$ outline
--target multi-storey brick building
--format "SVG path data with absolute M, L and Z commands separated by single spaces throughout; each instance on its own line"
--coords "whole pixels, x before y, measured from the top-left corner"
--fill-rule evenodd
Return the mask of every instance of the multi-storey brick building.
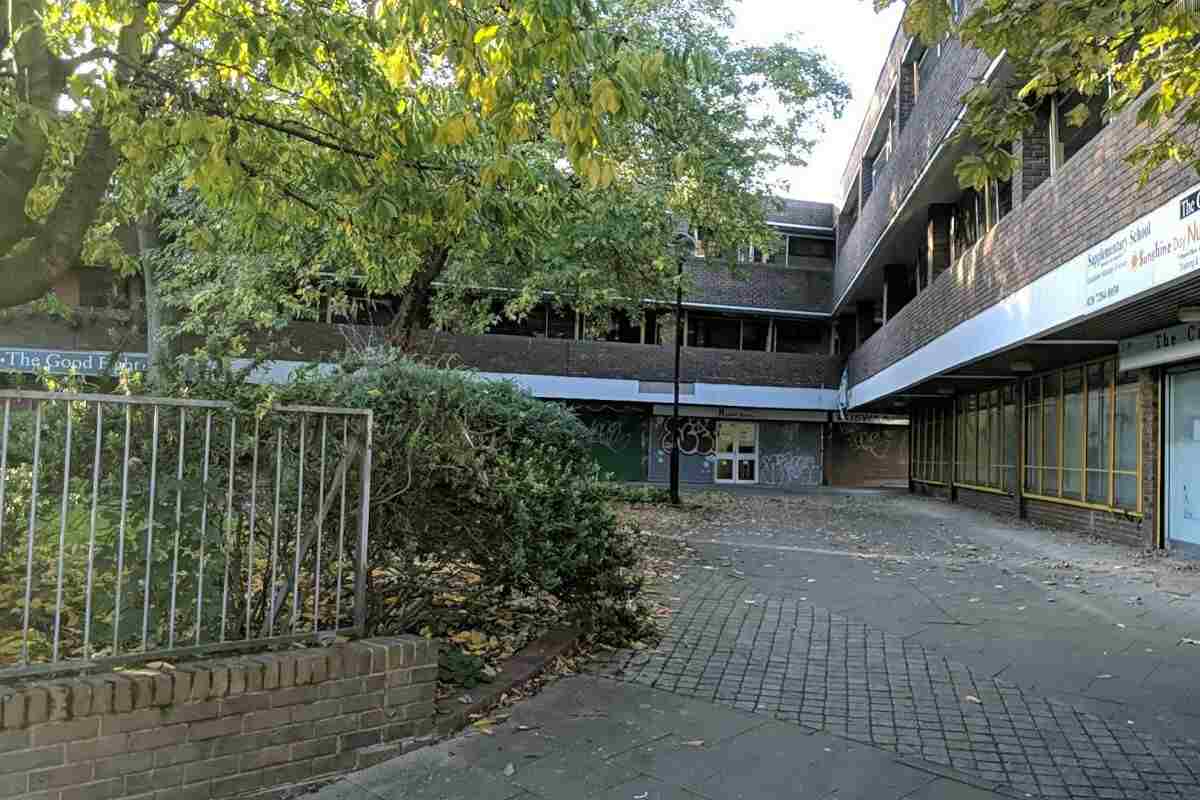
M 912 417 L 912 489 L 1052 525 L 1085 529 L 1119 540 L 1155 547 L 1200 543 L 1200 361 L 1200 182 L 1190 166 L 1163 166 L 1144 183 L 1123 156 L 1151 133 L 1135 123 L 1136 108 L 1107 120 L 1097 112 L 1083 128 L 1067 126 L 1063 116 L 1080 98 L 1062 96 L 1039 107 L 1036 127 L 1013 144 L 1022 164 L 1012 179 L 981 192 L 959 188 L 953 168 L 968 146 L 952 138 L 962 116 L 961 96 L 972 84 L 1003 79 L 1009 66 L 948 39 L 930 49 L 897 31 L 844 175 L 831 312 L 848 351 L 848 406 L 854 409 L 902 409 Z
M 835 210 L 831 205 L 787 200 L 769 220 L 781 238 L 770 252 L 742 251 L 733 267 L 728 258 L 705 257 L 703 241 L 687 264 L 690 289 L 684 301 L 681 380 L 682 478 L 688 483 L 750 483 L 796 487 L 829 483 L 860 485 L 907 480 L 907 417 L 891 413 L 847 418 L 835 413 L 845 357 L 840 351 L 830 312 L 834 284 Z M 538 397 L 570 403 L 601 435 L 596 454 L 603 465 L 624 480 L 667 481 L 671 437 L 666 426 L 673 397 L 675 323 L 670 308 L 648 304 L 638 320 L 621 315 L 607 332 L 597 335 L 578 315 L 547 303 L 520 320 L 499 319 L 488 335 L 471 336 L 424 332 L 414 346 L 439 362 L 470 367 L 489 377 L 515 380 Z M 119 342 L 102 308 L 119 296 L 103 271 L 91 270 L 57 289 L 66 303 L 86 308 L 70 323 L 42 318 L 12 318 L 0 324 L 0 368 L 32 370 L 40 367 L 98 369 L 104 354 L 117 346 L 137 354 L 146 349 L 137 321 Z M 277 365 L 281 375 L 296 362 L 319 360 L 353 342 L 379 340 L 370 323 L 387 323 L 387 300 L 353 324 L 294 323 Z

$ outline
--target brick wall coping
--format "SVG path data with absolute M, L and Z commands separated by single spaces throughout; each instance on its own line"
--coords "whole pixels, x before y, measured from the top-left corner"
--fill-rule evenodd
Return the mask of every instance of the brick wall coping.
M 401 636 L 143 669 L 124 670 L 0 689 L 0 798 L 20 797 L 30 800 L 83 800 L 130 797 L 139 800 L 174 800 L 258 795 L 283 785 L 303 784 L 368 766 L 424 743 L 432 730 L 438 655 L 436 642 L 413 636 Z

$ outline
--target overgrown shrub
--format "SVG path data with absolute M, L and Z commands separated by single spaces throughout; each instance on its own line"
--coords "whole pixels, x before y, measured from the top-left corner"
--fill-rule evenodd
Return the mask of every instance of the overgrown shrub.
M 373 409 L 374 415 L 370 556 L 369 617 L 375 629 L 393 631 L 414 626 L 433 599 L 440 574 L 467 566 L 479 580 L 473 582 L 476 601 L 490 602 L 517 594 L 549 594 L 568 607 L 584 621 L 609 626 L 636 623 L 635 604 L 640 584 L 634 570 L 638 560 L 637 538 L 633 531 L 623 530 L 608 506 L 608 491 L 590 454 L 588 430 L 568 409 L 529 397 L 512 383 L 485 381 L 469 373 L 416 364 L 394 356 L 345 373 L 301 379 L 285 390 L 286 401 Z

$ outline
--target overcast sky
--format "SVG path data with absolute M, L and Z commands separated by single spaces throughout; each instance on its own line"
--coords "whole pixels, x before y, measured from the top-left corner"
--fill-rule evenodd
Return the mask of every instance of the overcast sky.
M 841 120 L 830 120 L 821 142 L 811 156 L 807 167 L 785 171 L 779 177 L 788 180 L 788 197 L 839 203 L 841 173 L 857 133 L 863 112 L 871 96 L 902 9 L 900 3 L 879 14 L 874 13 L 872 0 L 740 0 L 735 37 L 748 43 L 765 44 L 780 40 L 792 33 L 799 35 L 801 46 L 819 46 L 848 81 L 854 96 Z

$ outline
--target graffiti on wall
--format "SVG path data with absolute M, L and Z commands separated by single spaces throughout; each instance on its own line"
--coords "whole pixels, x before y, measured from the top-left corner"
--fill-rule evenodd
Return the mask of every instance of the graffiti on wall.
M 886 460 L 896 446 L 903 446 L 904 430 L 891 429 L 873 426 L 862 426 L 855 425 L 846 427 L 845 434 L 846 441 L 851 451 L 868 455 L 878 460 Z
M 621 420 L 609 420 L 595 419 L 585 423 L 590 431 L 592 443 L 597 446 L 615 452 L 619 452 L 633 446 L 633 437 Z
M 821 483 L 821 466 L 817 458 L 812 454 L 794 453 L 781 453 L 762 456 L 759 460 L 761 483 L 775 485 L 792 484 L 815 485 Z
M 715 454 L 716 448 L 717 424 L 715 420 L 690 417 L 680 418 L 678 437 L 681 454 L 706 456 Z M 664 417 L 659 436 L 659 450 L 669 453 L 673 446 L 671 431 L 672 424 L 669 418 Z

